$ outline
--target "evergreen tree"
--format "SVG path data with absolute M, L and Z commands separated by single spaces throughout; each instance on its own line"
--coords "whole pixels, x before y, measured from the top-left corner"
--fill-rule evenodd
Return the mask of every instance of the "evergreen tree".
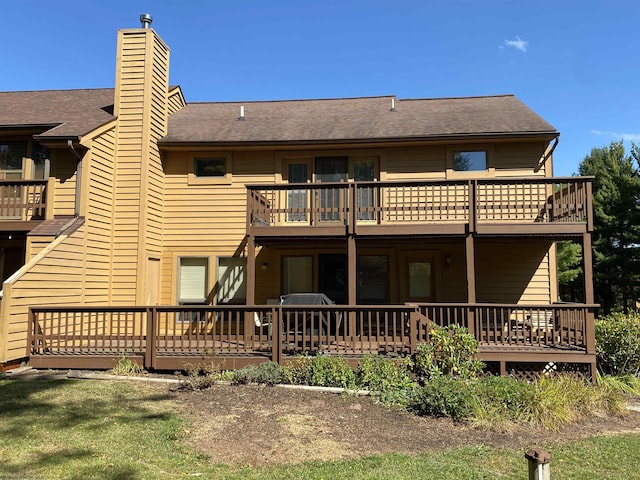
M 602 306 L 605 313 L 620 307 L 626 311 L 638 298 L 640 279 L 640 151 L 637 145 L 632 144 L 631 155 L 626 154 L 622 141 L 614 142 L 607 146 L 592 149 L 579 166 L 579 174 L 585 176 L 594 176 L 593 191 L 594 225 L 593 239 L 594 261 L 594 284 L 596 299 Z
M 564 301 L 569 301 L 573 302 L 584 301 L 583 288 L 583 271 L 581 263 L 582 259 L 582 248 L 580 244 L 569 241 L 563 241 L 557 243 L 557 254 L 558 276 L 560 299 Z

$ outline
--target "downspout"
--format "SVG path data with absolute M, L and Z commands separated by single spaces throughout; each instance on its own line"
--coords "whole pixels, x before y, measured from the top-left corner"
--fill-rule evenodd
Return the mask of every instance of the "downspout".
M 544 154 L 540 161 L 534 170 L 537 173 L 543 167 L 546 162 L 552 155 L 559 142 L 559 136 L 554 137 L 554 142 L 551 148 L 548 152 Z
M 76 171 L 76 187 L 75 196 L 74 213 L 74 217 L 79 217 L 82 183 L 82 157 L 77 151 L 73 145 L 73 141 L 70 139 L 67 140 L 67 145 L 69 149 L 72 153 L 78 160 Z

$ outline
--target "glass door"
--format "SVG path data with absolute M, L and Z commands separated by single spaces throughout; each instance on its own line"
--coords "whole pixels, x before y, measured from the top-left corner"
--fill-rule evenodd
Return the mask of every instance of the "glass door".
M 327 188 L 321 188 L 316 194 L 316 207 L 319 212 L 319 221 L 336 221 L 343 220 L 345 216 L 346 199 L 347 189 L 342 187 L 329 187 Z M 321 183 L 347 182 L 348 178 L 348 157 L 344 156 L 336 156 L 334 157 L 316 157 L 315 162 L 315 181 Z
M 356 199 L 358 211 L 357 220 L 375 220 L 376 193 L 375 186 L 371 185 L 362 185 L 357 187 Z M 353 163 L 353 180 L 356 182 L 370 182 L 375 180 L 375 162 L 372 160 L 366 160 L 355 160 Z

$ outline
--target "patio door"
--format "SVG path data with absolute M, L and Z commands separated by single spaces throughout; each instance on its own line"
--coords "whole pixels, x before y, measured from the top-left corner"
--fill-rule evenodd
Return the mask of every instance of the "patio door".
M 342 213 L 346 204 L 346 188 L 329 188 L 321 188 L 316 195 L 316 206 L 319 211 L 319 221 L 339 221 L 344 219 Z M 344 156 L 333 156 L 331 157 L 315 157 L 315 181 L 321 183 L 348 182 L 348 157 Z
M 347 273 L 347 256 L 344 254 L 320 254 L 318 260 L 319 272 L 318 281 L 319 291 L 323 293 L 337 304 L 348 304 Z

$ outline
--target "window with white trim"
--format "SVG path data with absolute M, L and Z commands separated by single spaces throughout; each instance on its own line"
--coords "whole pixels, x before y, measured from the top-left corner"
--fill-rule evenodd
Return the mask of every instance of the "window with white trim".
M 208 295 L 208 257 L 179 257 L 178 290 L 177 301 L 179 305 L 188 304 L 206 304 Z

